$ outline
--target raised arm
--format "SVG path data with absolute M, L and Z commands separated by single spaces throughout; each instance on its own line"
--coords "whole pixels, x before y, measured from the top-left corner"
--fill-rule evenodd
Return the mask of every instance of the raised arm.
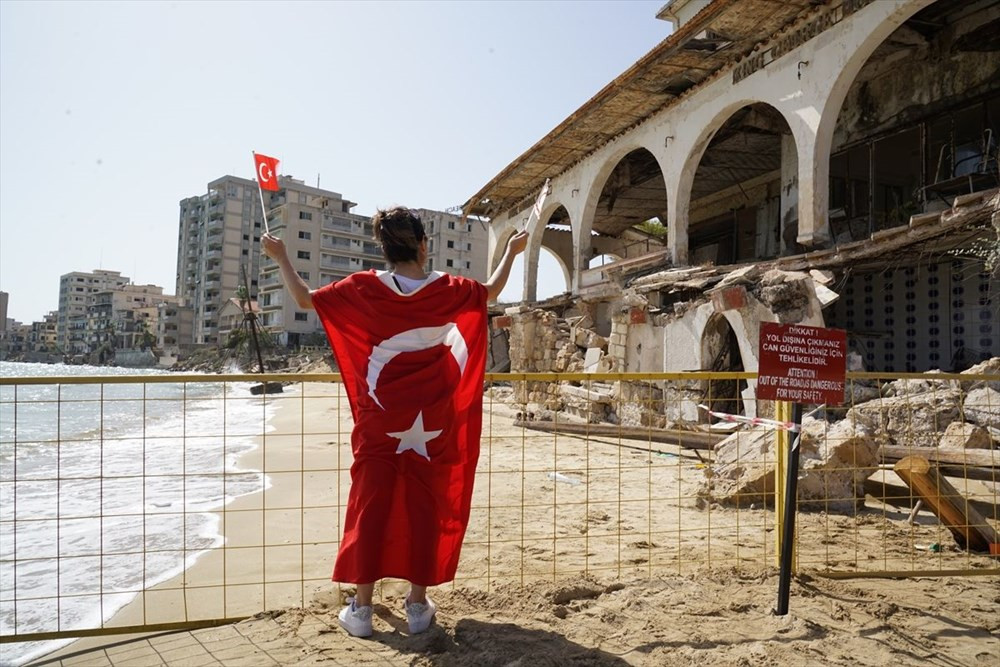
M 284 285 L 300 308 L 307 309 L 313 309 L 312 299 L 309 287 L 293 268 L 282 240 L 269 234 L 263 234 L 261 238 L 261 250 L 278 264 Z
M 514 259 L 519 254 L 524 251 L 528 238 L 528 234 L 525 230 L 513 235 L 508 241 L 501 261 L 485 285 L 487 289 L 489 302 L 495 300 L 503 290 L 507 282 Z

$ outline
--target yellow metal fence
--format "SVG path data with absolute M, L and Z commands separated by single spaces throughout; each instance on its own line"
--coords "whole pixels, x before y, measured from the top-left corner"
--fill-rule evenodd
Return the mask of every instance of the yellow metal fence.
M 0 620 L 4 643 L 216 624 L 274 608 L 307 605 L 316 590 L 328 588 L 350 485 L 350 411 L 338 374 L 317 375 L 163 375 L 0 379 Z M 482 443 L 472 514 L 455 585 L 484 588 L 593 573 L 649 577 L 720 567 L 754 569 L 775 567 L 777 554 L 775 501 L 776 431 L 713 419 L 698 405 L 733 415 L 777 417 L 775 404 L 746 398 L 754 373 L 658 374 L 495 374 L 487 376 Z M 812 410 L 803 447 L 796 543 L 797 568 L 838 576 L 1000 573 L 991 557 L 960 546 L 933 513 L 911 510 L 917 500 L 891 469 L 897 460 L 909 454 L 928 456 L 944 469 L 966 508 L 973 508 L 995 528 L 1000 518 L 996 481 L 1000 408 L 993 400 L 997 376 L 851 374 L 846 405 Z M 248 388 L 261 380 L 286 383 L 282 394 L 254 396 Z

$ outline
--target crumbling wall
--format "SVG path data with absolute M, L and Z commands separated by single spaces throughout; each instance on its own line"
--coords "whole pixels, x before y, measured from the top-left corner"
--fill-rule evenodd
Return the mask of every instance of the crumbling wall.
M 511 372 L 565 373 L 583 372 L 586 352 L 593 349 L 602 354 L 607 345 L 607 340 L 582 325 L 590 316 L 579 316 L 569 319 L 561 318 L 555 312 L 527 306 L 518 306 L 506 310 L 505 315 L 494 319 L 493 326 L 509 330 Z M 523 405 L 531 404 L 540 411 L 556 411 L 572 409 L 595 420 L 604 418 L 606 411 L 602 408 L 595 411 L 588 402 L 598 396 L 564 391 L 558 382 L 514 382 L 514 400 Z M 601 404 L 610 401 L 594 401 Z
M 1000 51 L 990 44 L 990 29 L 986 24 L 1000 18 L 1000 7 L 995 6 L 945 26 L 929 41 L 913 29 L 903 26 L 887 40 L 896 49 L 879 58 L 887 49 L 873 56 L 861 71 L 849 90 L 841 111 L 834 134 L 833 151 L 879 132 L 913 123 L 922 118 L 995 89 L 997 73 L 1000 69 Z
M 816 295 L 816 279 L 808 274 L 773 270 L 765 273 L 753 265 L 729 273 L 712 290 L 699 294 L 698 301 L 659 308 L 659 293 L 626 288 L 619 298 L 581 305 L 572 316 L 562 317 L 555 311 L 522 306 L 509 309 L 493 323 L 509 329 L 511 372 L 603 373 L 610 372 L 678 372 L 711 369 L 712 344 L 705 338 L 713 336 L 711 322 L 725 321 L 724 328 L 731 329 L 739 347 L 739 363 L 723 370 L 757 370 L 758 328 L 762 321 L 800 322 L 816 326 L 823 326 L 822 308 Z M 532 406 L 532 413 L 543 418 L 546 411 L 563 411 L 587 420 L 664 427 L 670 423 L 703 421 L 698 407 L 713 391 L 708 381 L 685 382 L 576 383 L 520 382 L 514 394 L 516 402 Z M 747 416 L 767 416 L 773 413 L 770 403 L 755 401 L 755 382 L 744 381 L 739 398 Z M 610 322 L 600 322 L 600 315 L 606 314 Z

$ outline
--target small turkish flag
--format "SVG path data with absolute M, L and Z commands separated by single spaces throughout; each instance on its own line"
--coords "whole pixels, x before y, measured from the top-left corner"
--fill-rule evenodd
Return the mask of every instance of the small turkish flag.
M 366 584 L 385 577 L 402 578 L 419 585 L 434 585 L 453 580 L 469 518 L 482 423 L 483 380 L 486 356 L 486 288 L 476 281 L 436 272 L 420 290 L 404 295 L 393 288 L 391 273 L 360 272 L 313 292 L 313 303 L 334 349 L 354 418 L 352 482 L 347 505 L 344 533 L 333 574 L 334 581 Z
M 276 191 L 281 190 L 278 183 L 277 168 L 279 163 L 278 159 L 260 154 L 254 153 L 255 165 L 257 178 L 260 186 L 263 190 Z

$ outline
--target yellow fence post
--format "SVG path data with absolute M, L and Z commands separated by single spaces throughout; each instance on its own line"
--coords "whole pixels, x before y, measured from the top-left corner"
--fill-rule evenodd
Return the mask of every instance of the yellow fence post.
M 786 501 L 785 494 L 786 490 L 785 481 L 787 476 L 788 460 L 794 433 L 784 429 L 776 429 L 776 443 L 777 457 L 774 477 L 775 493 L 775 565 L 780 566 L 782 539 L 784 524 L 784 509 Z M 792 403 L 785 401 L 775 401 L 775 419 L 784 422 L 792 421 Z M 791 572 L 797 572 L 797 548 L 793 544 Z
M 787 472 L 788 453 L 790 446 L 789 432 L 783 429 L 776 429 L 776 464 L 774 476 L 775 508 L 775 544 L 774 561 L 776 566 L 780 566 L 780 560 L 784 520 L 785 488 L 784 482 Z M 790 420 L 791 405 L 788 401 L 775 401 L 775 419 L 782 422 Z

